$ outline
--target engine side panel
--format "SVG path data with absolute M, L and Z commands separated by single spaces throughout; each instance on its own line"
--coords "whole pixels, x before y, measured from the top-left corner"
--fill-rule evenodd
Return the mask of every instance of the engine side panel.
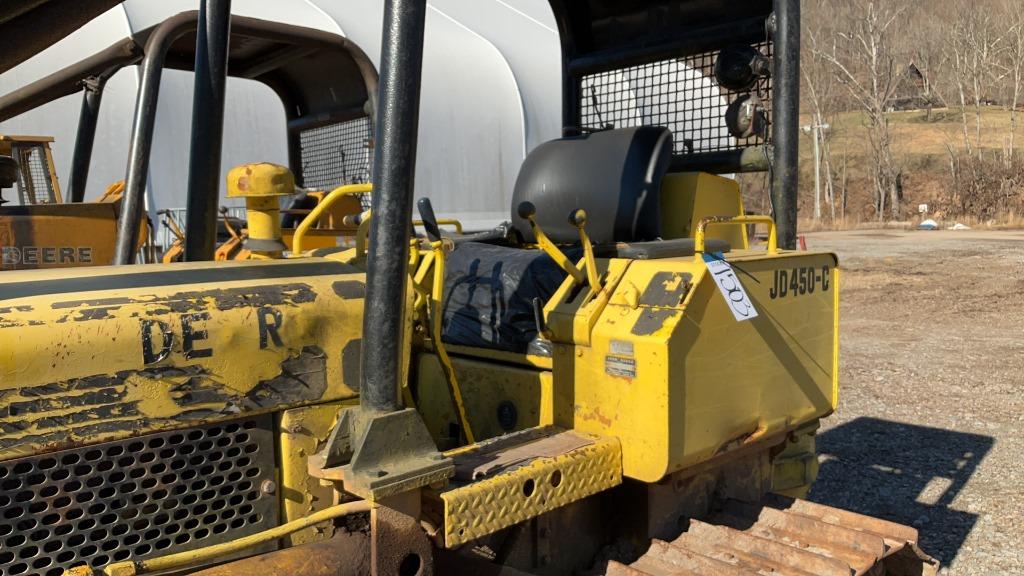
M 181 264 L 30 272 L 7 272 L 0 281 L 0 460 L 146 433 L 355 397 L 358 386 L 364 275 L 353 268 L 320 258 L 295 261 Z

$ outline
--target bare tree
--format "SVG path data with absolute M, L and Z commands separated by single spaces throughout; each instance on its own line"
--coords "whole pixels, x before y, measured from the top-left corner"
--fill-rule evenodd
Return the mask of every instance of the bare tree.
M 838 81 L 846 87 L 853 100 L 866 114 L 866 123 L 872 150 L 875 207 L 876 218 L 884 220 L 887 206 L 891 218 L 899 218 L 902 195 L 902 172 L 894 160 L 890 128 L 886 112 L 898 85 L 895 45 L 898 23 L 905 7 L 887 3 L 877 3 L 872 0 L 855 0 L 849 4 L 853 12 L 848 29 L 836 32 L 831 49 L 811 48 L 815 53 L 832 64 Z
M 824 196 L 830 211 L 830 218 L 834 221 L 836 217 L 834 183 L 829 142 L 829 133 L 824 129 L 833 119 L 835 111 L 835 75 L 829 62 L 821 56 L 821 51 L 812 48 L 802 52 L 801 70 L 804 88 L 801 92 L 804 95 L 811 113 L 811 137 L 816 139 L 814 150 L 817 155 L 815 159 L 816 181 L 824 176 Z M 821 31 L 807 26 L 803 34 L 812 47 L 817 47 Z M 816 184 L 815 195 L 815 219 L 820 219 L 820 189 Z
M 997 78 L 998 71 L 997 60 L 1002 50 L 1003 36 L 997 30 L 993 22 L 989 11 L 977 9 L 972 2 L 961 0 L 958 4 L 962 14 L 953 27 L 950 44 L 947 49 L 954 71 L 960 103 L 964 145 L 968 155 L 974 153 L 981 159 L 982 121 L 982 111 L 989 98 L 991 85 Z M 971 142 L 968 125 L 968 103 L 973 106 L 975 119 L 975 141 Z
M 1016 0 L 1004 3 L 1000 18 L 1005 18 L 1009 25 L 1006 46 L 1002 59 L 1006 77 L 1010 83 L 1009 92 L 1010 102 L 1009 106 L 1010 122 L 1005 160 L 1007 168 L 1012 168 L 1015 163 L 1015 135 L 1017 124 L 1018 111 L 1024 91 L 1024 16 Z

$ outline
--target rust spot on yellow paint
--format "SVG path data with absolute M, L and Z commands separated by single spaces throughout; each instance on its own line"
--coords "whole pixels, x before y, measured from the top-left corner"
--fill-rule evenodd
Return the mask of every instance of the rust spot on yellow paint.
M 575 409 L 582 419 L 586 421 L 597 421 L 604 426 L 608 427 L 612 425 L 612 419 L 602 414 L 599 407 L 595 407 L 591 412 L 582 412 L 582 408 L 578 405 L 576 405 Z

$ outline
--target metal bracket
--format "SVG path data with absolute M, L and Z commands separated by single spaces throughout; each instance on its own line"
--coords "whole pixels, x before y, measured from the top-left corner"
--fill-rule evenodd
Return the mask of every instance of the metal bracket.
M 410 408 L 394 412 L 376 412 L 361 408 L 345 410 L 323 450 L 309 459 L 310 476 L 343 482 L 346 491 L 373 502 L 408 491 L 444 482 L 454 474 L 454 463 L 438 451 L 419 413 Z

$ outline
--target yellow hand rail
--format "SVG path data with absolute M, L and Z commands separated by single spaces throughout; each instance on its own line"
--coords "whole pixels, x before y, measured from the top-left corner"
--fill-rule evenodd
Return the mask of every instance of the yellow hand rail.
M 770 217 L 765 215 L 744 215 L 740 216 L 719 216 L 702 218 L 695 231 L 695 255 L 698 259 L 705 252 L 706 236 L 706 227 L 714 225 L 733 225 L 766 224 L 769 229 L 769 236 L 767 246 L 767 254 L 774 255 L 778 253 L 776 228 L 774 220 Z
M 372 184 L 352 184 L 341 186 L 333 190 L 319 202 L 315 208 L 305 217 L 296 230 L 293 237 L 291 254 L 296 255 L 301 254 L 302 250 L 302 241 L 307 232 L 328 208 L 340 199 L 347 196 L 365 194 L 373 191 Z
M 440 226 L 453 226 L 455 229 L 457 234 L 462 235 L 463 233 L 463 228 L 462 224 L 459 220 L 455 219 L 450 219 L 440 218 L 436 219 L 436 223 Z M 413 223 L 416 226 L 423 226 L 423 222 L 420 220 L 414 220 Z

